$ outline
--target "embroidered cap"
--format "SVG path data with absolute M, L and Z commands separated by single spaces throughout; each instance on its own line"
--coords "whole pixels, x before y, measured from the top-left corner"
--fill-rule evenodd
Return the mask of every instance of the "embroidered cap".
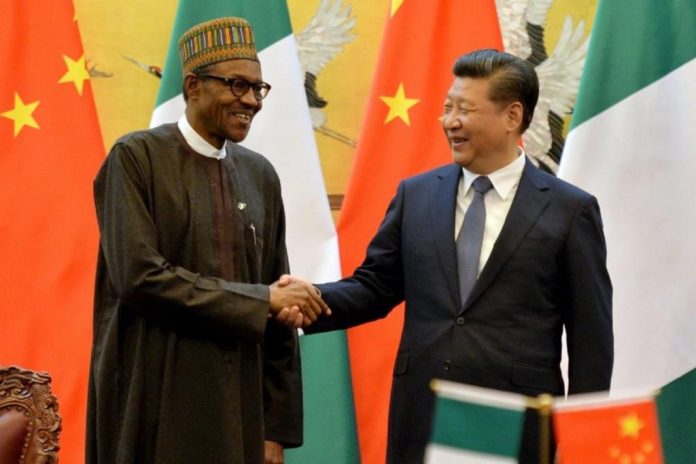
M 245 19 L 234 17 L 225 17 L 204 22 L 192 27 L 183 34 L 179 40 L 179 48 L 182 70 L 184 75 L 198 68 L 215 63 L 235 59 L 247 59 L 255 61 L 259 61 L 258 59 L 251 25 Z

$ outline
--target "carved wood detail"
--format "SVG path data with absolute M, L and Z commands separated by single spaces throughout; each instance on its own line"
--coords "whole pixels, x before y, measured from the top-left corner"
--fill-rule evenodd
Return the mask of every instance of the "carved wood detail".
M 29 423 L 21 458 L 20 464 L 58 464 L 59 437 L 61 429 L 61 418 L 58 412 L 57 398 L 52 394 L 50 385 L 51 379 L 50 375 L 46 373 L 29 371 L 16 366 L 0 367 L 0 410 L 13 409 L 21 412 L 29 419 Z

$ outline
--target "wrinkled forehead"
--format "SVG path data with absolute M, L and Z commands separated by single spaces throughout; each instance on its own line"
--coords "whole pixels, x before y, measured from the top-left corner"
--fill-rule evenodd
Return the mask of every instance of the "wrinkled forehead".
M 211 73 L 225 77 L 242 77 L 251 81 L 258 81 L 262 80 L 261 64 L 257 61 L 244 59 L 231 59 L 212 64 L 206 67 L 206 70 Z

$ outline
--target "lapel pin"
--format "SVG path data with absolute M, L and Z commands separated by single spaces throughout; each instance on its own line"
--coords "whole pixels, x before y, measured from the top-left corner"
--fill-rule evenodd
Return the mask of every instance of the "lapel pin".
M 247 206 L 246 203 L 242 202 L 239 202 L 237 206 L 239 210 L 244 210 L 246 207 Z

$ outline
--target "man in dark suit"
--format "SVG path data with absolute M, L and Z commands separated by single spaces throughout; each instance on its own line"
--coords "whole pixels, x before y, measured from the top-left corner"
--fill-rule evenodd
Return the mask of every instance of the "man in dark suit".
M 386 316 L 393 307 L 405 299 L 405 321 L 394 371 L 389 423 L 388 462 L 396 464 L 422 463 L 431 428 L 434 398 L 429 386 L 431 379 L 439 378 L 534 396 L 543 393 L 564 395 L 564 383 L 560 369 L 563 327 L 567 331 L 569 394 L 608 390 L 613 366 L 612 288 L 606 267 L 606 251 L 598 203 L 593 196 L 532 166 L 517 143 L 531 122 L 538 95 L 538 80 L 533 68 L 518 57 L 492 50 L 481 50 L 460 57 L 453 66 L 454 80 L 445 101 L 442 125 L 450 144 L 454 163 L 402 181 L 379 229 L 368 248 L 365 260 L 352 276 L 338 282 L 317 285 L 334 315 L 319 320 L 306 331 L 310 333 L 350 327 Z

